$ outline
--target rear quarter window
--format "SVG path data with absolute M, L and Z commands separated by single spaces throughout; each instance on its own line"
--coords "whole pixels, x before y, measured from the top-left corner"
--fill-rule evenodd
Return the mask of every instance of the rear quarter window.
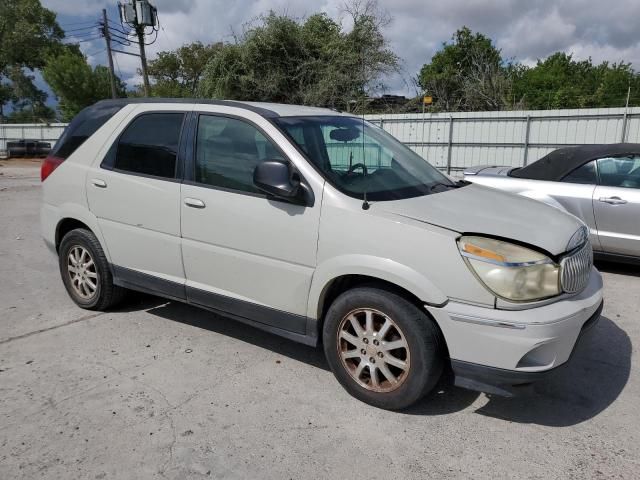
M 77 148 L 81 145 L 99 129 L 115 114 L 123 107 L 123 104 L 103 104 L 99 103 L 84 109 L 72 120 L 56 143 L 50 154 L 53 156 L 64 160 L 74 153 Z
M 577 168 L 563 178 L 562 181 L 566 183 L 585 184 L 590 184 L 595 185 L 597 182 L 597 177 L 595 161 L 591 161 Z

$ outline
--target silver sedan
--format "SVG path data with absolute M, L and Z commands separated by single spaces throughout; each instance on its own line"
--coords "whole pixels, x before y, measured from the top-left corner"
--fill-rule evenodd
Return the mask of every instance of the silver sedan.
M 601 258 L 618 261 L 640 263 L 640 144 L 607 144 L 563 148 L 554 151 L 537 161 L 523 168 L 480 166 L 469 168 L 464 172 L 465 180 L 515 193 L 547 203 L 569 212 L 583 220 L 589 227 L 594 254 Z

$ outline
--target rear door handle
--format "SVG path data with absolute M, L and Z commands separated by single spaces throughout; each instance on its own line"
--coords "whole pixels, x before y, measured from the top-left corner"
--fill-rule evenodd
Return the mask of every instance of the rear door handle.
M 106 182 L 104 180 L 98 179 L 91 179 L 91 183 L 96 187 L 101 188 L 106 188 L 107 186 Z
M 200 209 L 205 208 L 205 204 L 202 200 L 193 198 L 186 197 L 185 199 L 184 197 L 184 204 L 187 206 Z
M 620 197 L 615 196 L 611 197 L 600 197 L 598 201 L 606 203 L 613 205 L 620 205 L 628 203 L 627 200 L 621 199 Z

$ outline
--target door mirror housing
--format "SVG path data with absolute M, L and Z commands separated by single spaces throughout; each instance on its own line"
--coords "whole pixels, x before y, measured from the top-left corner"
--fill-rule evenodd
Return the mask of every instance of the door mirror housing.
M 259 163 L 254 170 L 253 178 L 253 182 L 256 187 L 262 191 L 280 198 L 291 200 L 299 197 L 300 189 L 300 181 L 294 173 L 288 163 L 280 160 L 269 160 Z

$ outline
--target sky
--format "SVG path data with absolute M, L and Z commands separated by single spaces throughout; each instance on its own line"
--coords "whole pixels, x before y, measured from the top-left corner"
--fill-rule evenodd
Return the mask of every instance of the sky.
M 456 30 L 465 25 L 490 37 L 502 51 L 504 58 L 512 58 L 529 65 L 557 51 L 572 53 L 576 59 L 592 58 L 597 63 L 606 60 L 612 62 L 627 61 L 640 71 L 640 36 L 638 26 L 640 15 L 640 0 L 494 0 L 379 0 L 377 5 L 393 19 L 384 31 L 390 46 L 402 60 L 402 73 L 385 79 L 388 94 L 416 95 L 412 80 L 420 69 Z M 150 0 L 157 7 L 161 27 L 156 42 L 147 48 L 147 56 L 152 59 L 158 51 L 170 50 L 196 40 L 206 43 L 219 41 L 232 42 L 234 33 L 241 33 L 247 24 L 270 10 L 299 18 L 318 12 L 325 12 L 331 17 L 342 22 L 346 29 L 350 27 L 343 13 L 344 0 L 317 0 L 313 2 L 285 0 Z M 91 40 L 91 30 L 75 30 L 98 20 L 103 8 L 107 8 L 110 19 L 118 20 L 116 0 L 41 0 L 44 5 L 58 14 L 58 22 L 68 31 L 67 35 L 80 34 L 81 46 L 91 64 L 107 64 L 104 39 Z M 139 62 L 137 57 L 115 53 L 116 72 L 131 87 L 142 82 L 136 72 Z

